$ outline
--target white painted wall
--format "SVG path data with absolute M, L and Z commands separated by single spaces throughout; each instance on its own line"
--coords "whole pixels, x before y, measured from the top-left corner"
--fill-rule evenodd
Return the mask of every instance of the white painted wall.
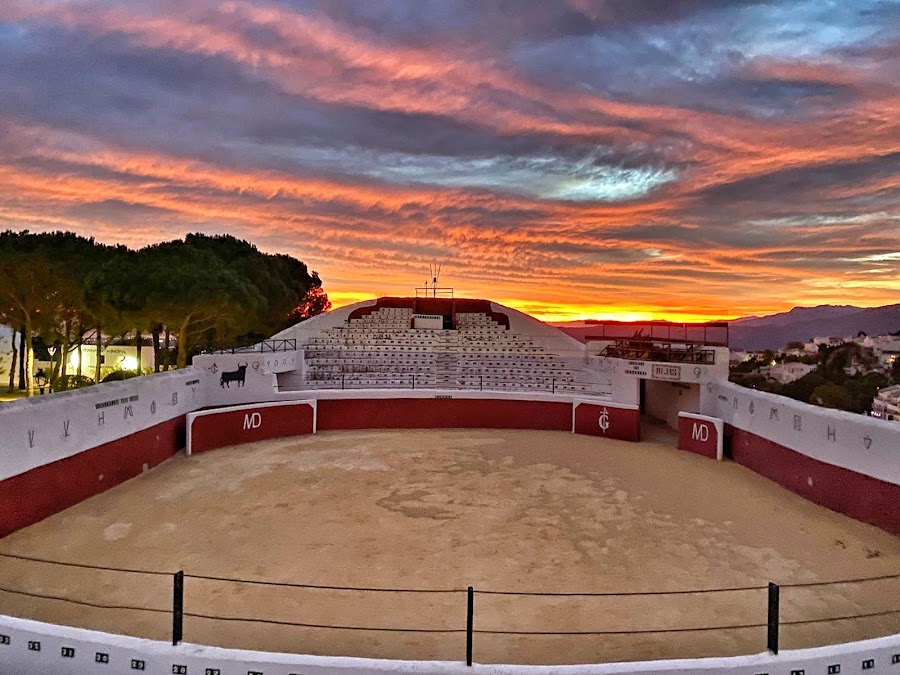
M 86 450 L 186 414 L 206 404 L 197 370 L 189 368 L 116 382 L 106 383 L 67 392 L 0 403 L 0 481 L 37 467 L 72 456 Z
M 94 379 L 97 360 L 97 348 L 95 344 L 84 344 L 81 348 L 81 353 L 82 375 Z M 79 352 L 77 348 L 73 348 L 70 352 L 67 359 L 66 371 L 70 376 L 78 372 Z M 123 357 L 127 354 L 121 353 L 113 356 L 111 362 L 117 361 L 117 357 Z M 132 358 L 136 353 L 136 348 L 131 346 L 131 354 Z M 52 368 L 52 364 L 46 369 L 49 373 Z M 105 370 L 108 374 L 109 369 Z M 103 352 L 101 348 L 101 356 Z
M 618 377 L 636 377 L 649 380 L 672 381 L 686 383 L 702 383 L 727 380 L 728 374 L 728 356 L 717 347 L 716 363 L 712 364 L 668 363 L 649 361 L 624 359 L 609 357 L 602 359 L 608 361 Z
M 895 484 L 900 485 L 900 424 L 842 411 L 822 408 L 783 397 L 742 387 L 728 382 L 708 383 L 701 393 L 701 412 L 722 419 L 729 424 L 821 461 Z
M 665 382 L 653 380 L 647 380 L 645 385 L 646 399 L 646 412 L 651 416 L 666 423 L 671 428 L 677 430 L 678 426 L 678 415 L 680 411 L 691 412 L 698 412 L 700 404 L 700 393 L 701 385 Z
M 204 407 L 291 400 L 329 396 L 336 398 L 430 397 L 447 392 L 430 390 L 384 390 L 333 392 L 304 391 L 281 393 L 277 391 L 275 373 L 302 368 L 302 356 L 293 351 L 266 354 L 254 353 L 203 355 L 195 357 L 193 367 L 39 397 L 0 403 L 0 480 L 73 455 Z M 572 396 L 473 391 L 453 393 L 455 397 L 537 400 L 572 400 Z M 626 403 L 637 403 L 637 389 L 635 381 L 620 381 L 610 385 L 612 399 Z M 221 372 L 236 370 L 241 363 L 247 365 L 244 386 L 233 381 L 222 387 Z M 601 383 L 609 382 L 611 374 L 597 372 L 598 390 L 607 388 Z
M 440 330 L 443 328 L 443 315 L 433 315 L 415 314 L 413 317 L 413 328 L 417 329 Z
M 109 345 L 102 350 L 104 370 L 109 369 L 123 369 L 127 370 L 131 360 L 136 361 L 137 349 L 136 345 Z M 153 370 L 155 362 L 154 350 L 152 346 L 141 346 L 141 367 L 144 372 Z M 93 376 L 92 368 L 95 363 L 86 363 L 83 369 L 84 373 Z M 84 347 L 83 352 L 88 351 Z M 70 366 L 69 371 L 73 371 Z
M 617 376 L 614 372 L 608 376 L 611 378 L 611 400 L 627 404 L 639 405 L 640 400 L 640 386 L 638 378 L 630 377 L 623 377 Z
M 277 393 L 273 366 L 296 368 L 295 352 L 268 354 L 237 354 L 197 356 L 195 367 L 57 394 L 0 404 L 0 480 L 77 453 L 206 406 L 212 406 L 321 397 L 310 391 Z M 900 485 L 900 425 L 868 417 L 820 408 L 724 382 L 709 382 L 700 388 L 700 404 L 680 407 L 724 419 L 729 423 L 825 462 Z M 637 403 L 637 379 L 615 377 L 612 382 L 612 400 L 630 404 Z M 221 369 L 234 370 L 239 363 L 248 363 L 245 386 L 221 387 Z M 371 397 L 432 396 L 440 392 L 371 390 Z M 498 398 L 532 398 L 524 395 L 495 392 Z M 346 397 L 366 397 L 362 391 L 347 391 Z M 541 399 L 558 400 L 571 397 L 537 396 Z M 471 392 L 472 397 L 487 396 L 488 392 Z M 340 397 L 340 392 L 329 392 L 327 396 Z M 454 392 L 454 396 L 464 397 L 467 392 Z M 795 429 L 795 415 L 800 421 Z
M 305 675 L 378 675 L 392 673 L 447 675 L 596 675 L 628 674 L 685 675 L 692 673 L 728 673 L 734 675 L 755 675 L 762 673 L 785 675 L 802 668 L 807 673 L 826 673 L 829 666 L 840 665 L 840 673 L 895 674 L 900 666 L 891 662 L 900 653 L 900 634 L 841 645 L 801 650 L 786 650 L 775 656 L 766 653 L 747 656 L 587 665 L 544 666 L 480 665 L 466 666 L 463 661 L 403 661 L 268 653 L 199 646 L 187 643 L 178 645 L 0 616 L 0 634 L 9 637 L 9 644 L 0 645 L 0 663 L 3 675 L 95 675 L 102 672 L 117 673 L 139 672 L 132 669 L 132 658 L 144 661 L 142 673 L 149 675 L 168 675 L 179 672 L 178 666 L 186 666 L 187 675 L 198 675 L 218 668 L 218 675 L 245 675 L 250 672 L 278 675 L 301 673 Z M 74 649 L 74 656 L 66 659 L 61 656 L 63 646 Z M 96 661 L 98 653 L 106 656 L 109 662 L 100 666 Z M 28 650 L 28 642 L 40 642 L 40 651 Z M 862 662 L 870 660 L 873 666 L 862 672 Z M 478 635 L 473 647 L 477 662 Z
M 205 393 L 205 405 L 216 406 L 277 400 L 277 379 L 275 373 L 294 370 L 298 367 L 296 351 L 265 354 L 259 353 L 220 354 L 197 355 L 193 360 L 193 366 L 201 380 L 201 385 Z M 243 386 L 238 381 L 222 382 L 222 373 L 233 372 L 245 363 L 246 367 Z

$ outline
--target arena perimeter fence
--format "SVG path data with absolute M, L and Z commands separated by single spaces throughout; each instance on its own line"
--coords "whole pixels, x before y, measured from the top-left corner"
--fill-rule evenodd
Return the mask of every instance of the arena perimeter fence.
M 780 615 L 780 590 L 861 584 L 900 579 L 900 573 L 849 579 L 808 582 L 692 589 L 620 592 L 551 592 L 500 590 L 465 588 L 395 588 L 330 585 L 235 578 L 181 572 L 172 572 L 76 563 L 10 553 L 0 553 L 0 557 L 63 567 L 128 574 L 170 577 L 172 581 L 172 608 L 157 608 L 87 601 L 75 598 L 0 586 L 0 592 L 32 598 L 56 601 L 92 608 L 170 614 L 172 619 L 172 644 L 177 645 L 184 639 L 184 617 L 226 622 L 236 622 L 343 631 L 436 634 L 465 634 L 466 664 L 472 666 L 474 635 L 490 635 L 537 636 L 607 636 L 686 633 L 767 628 L 767 650 L 774 654 L 778 654 L 780 627 L 788 626 L 831 623 L 900 614 L 900 608 L 828 617 L 782 619 Z M 639 629 L 562 631 L 540 630 L 508 630 L 501 627 L 475 628 L 475 595 L 557 598 L 605 598 L 681 596 L 765 591 L 767 595 L 765 622 Z M 184 604 L 185 579 L 192 579 L 234 584 L 374 594 L 452 594 L 465 595 L 466 628 L 338 625 L 277 620 L 269 618 L 210 614 L 190 611 Z
M 378 371 L 373 367 L 366 371 L 367 366 L 360 366 L 360 370 L 344 373 L 329 377 L 311 377 L 302 388 L 308 390 L 331 389 L 347 390 L 360 389 L 430 389 L 461 391 L 508 391 L 542 393 L 587 394 L 601 396 L 610 396 L 609 384 L 576 380 L 567 376 L 551 377 L 533 377 L 516 380 L 503 379 L 492 374 L 464 376 L 453 381 L 443 381 L 437 382 L 434 374 L 410 372 Z M 389 382 L 379 382 L 364 378 L 376 376 Z

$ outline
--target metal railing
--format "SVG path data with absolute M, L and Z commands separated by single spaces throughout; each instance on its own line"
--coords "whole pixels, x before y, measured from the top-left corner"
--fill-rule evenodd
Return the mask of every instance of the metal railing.
M 302 386 L 296 388 L 286 387 L 280 391 L 311 389 L 432 389 L 456 391 L 512 391 L 542 393 L 575 393 L 607 398 L 612 396 L 611 384 L 584 381 L 565 376 L 540 378 L 505 379 L 490 375 L 473 375 L 449 378 L 442 378 L 432 373 L 401 371 L 380 371 L 371 366 L 360 365 L 358 371 L 333 374 L 317 374 L 304 379 Z
M 440 287 L 428 286 L 426 287 L 416 287 L 415 290 L 417 298 L 421 297 L 430 298 L 454 298 L 454 288 L 450 287 Z
M 712 346 L 729 346 L 729 322 L 677 323 L 661 321 L 626 322 L 595 320 L 587 320 L 586 340 L 613 340 L 634 339 L 653 340 L 678 343 L 691 343 Z
M 167 607 L 111 603 L 0 585 L 0 593 L 102 609 L 170 614 L 172 643 L 177 646 L 184 638 L 184 618 L 311 629 L 372 633 L 465 635 L 465 660 L 468 667 L 473 664 L 474 636 L 566 636 L 610 639 L 614 636 L 637 636 L 766 629 L 766 647 L 771 654 L 778 654 L 781 628 L 790 626 L 855 621 L 900 614 L 896 599 L 900 594 L 900 573 L 867 577 L 813 582 L 753 584 L 726 587 L 616 591 L 606 589 L 559 591 L 466 588 L 417 588 L 353 586 L 230 577 L 182 571 L 166 571 L 97 565 L 0 552 L 0 558 L 84 570 L 171 578 L 171 604 Z M 264 616 L 227 615 L 186 606 L 184 588 L 189 580 L 247 587 L 277 587 L 285 592 L 289 589 L 354 593 L 369 596 L 388 593 L 395 596 L 448 595 L 465 596 L 465 627 L 453 621 L 453 602 L 447 604 L 448 620 L 439 625 L 351 625 L 320 622 L 304 617 L 303 621 L 290 621 Z M 592 627 L 591 616 L 604 616 L 604 612 L 585 613 L 587 626 L 566 630 L 538 625 L 531 628 L 518 628 L 519 617 L 490 611 L 495 620 L 484 627 L 475 627 L 475 594 L 487 599 L 493 596 L 517 596 L 521 598 L 551 598 L 556 602 L 579 602 L 572 615 L 579 616 L 585 603 L 617 599 L 664 597 L 685 596 L 699 599 L 684 607 L 696 610 L 695 602 L 702 602 L 701 613 L 713 617 L 721 614 L 723 603 L 705 599 L 733 593 L 739 599 L 729 602 L 739 610 L 746 604 L 757 619 L 685 625 L 677 621 L 679 615 L 669 613 L 676 620 L 652 627 L 630 628 L 611 627 L 601 622 L 598 628 Z M 893 602 L 889 607 L 876 607 L 851 613 L 825 616 L 798 615 L 797 607 L 791 604 L 791 616 L 782 616 L 780 598 L 782 590 L 809 589 L 827 586 L 885 583 L 880 593 L 871 595 Z M 221 600 L 224 594 L 218 589 L 204 596 L 205 600 Z M 91 588 L 93 584 L 85 583 L 77 587 L 82 590 Z
M 264 340 L 257 344 L 241 347 L 233 347 L 229 349 L 218 350 L 209 353 L 216 354 L 233 354 L 256 353 L 271 353 L 293 351 L 297 349 L 297 339 L 291 339 Z
M 604 357 L 671 363 L 682 363 L 704 365 L 713 365 L 715 361 L 715 350 L 698 348 L 693 345 L 682 346 L 655 342 L 632 339 L 627 341 L 619 341 L 604 348 L 600 355 Z

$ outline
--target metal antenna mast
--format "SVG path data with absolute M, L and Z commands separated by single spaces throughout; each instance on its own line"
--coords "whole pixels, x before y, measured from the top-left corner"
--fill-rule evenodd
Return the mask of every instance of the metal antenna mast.
M 424 287 L 416 287 L 416 297 L 430 297 L 432 298 L 445 297 L 453 298 L 454 289 L 450 287 L 441 288 L 439 284 L 442 263 L 437 262 L 429 263 L 429 272 L 430 276 L 425 282 Z
M 433 297 L 437 297 L 438 282 L 440 274 L 441 268 L 441 263 L 434 262 L 429 265 L 430 274 L 433 286 Z

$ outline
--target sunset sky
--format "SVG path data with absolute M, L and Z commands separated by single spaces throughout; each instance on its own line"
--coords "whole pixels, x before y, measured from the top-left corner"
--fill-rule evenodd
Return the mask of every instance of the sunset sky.
M 409 295 L 426 280 L 430 261 L 443 262 L 442 282 L 462 297 L 487 297 L 551 320 L 591 318 L 725 318 L 825 303 L 869 306 L 900 302 L 900 1 L 552 0 L 142 0 L 115 2 L 76 0 L 1 0 L 0 5 L 0 229 L 73 230 L 105 242 L 138 246 L 196 231 L 235 234 L 270 252 L 289 252 L 319 272 L 335 305 L 379 295 Z

